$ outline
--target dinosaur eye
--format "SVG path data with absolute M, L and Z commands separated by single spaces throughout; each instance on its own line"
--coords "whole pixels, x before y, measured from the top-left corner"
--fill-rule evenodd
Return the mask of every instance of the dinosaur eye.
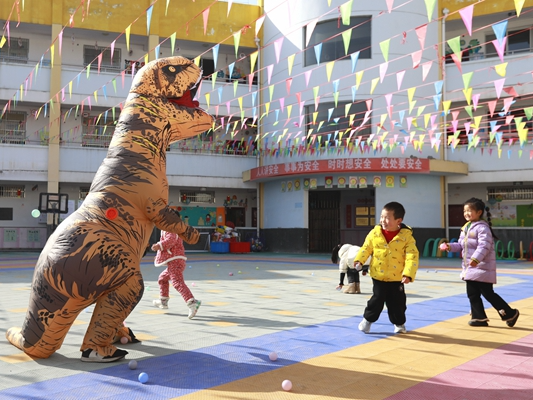
M 172 66 L 170 66 L 169 69 L 169 71 L 174 73 L 175 71 L 176 73 L 176 68 Z

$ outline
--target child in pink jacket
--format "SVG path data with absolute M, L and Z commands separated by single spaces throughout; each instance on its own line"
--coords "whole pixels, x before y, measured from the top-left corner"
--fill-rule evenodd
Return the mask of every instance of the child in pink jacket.
M 180 294 L 186 303 L 189 309 L 188 318 L 193 319 L 197 312 L 201 304 L 200 300 L 195 299 L 185 282 L 183 276 L 184 269 L 186 268 L 186 260 L 184 247 L 182 239 L 176 234 L 164 231 L 161 231 L 161 238 L 159 242 L 152 245 L 151 249 L 157 252 L 154 262 L 156 267 L 166 266 L 167 268 L 159 275 L 158 282 L 160 289 L 160 300 L 154 300 L 153 305 L 163 309 L 168 309 L 169 293 L 169 281 L 171 280 L 173 286 Z M 178 215 L 178 211 L 174 210 Z
M 463 257 L 461 278 L 466 282 L 466 288 L 471 307 L 471 315 L 470 326 L 488 326 L 488 320 L 481 296 L 485 298 L 498 312 L 501 319 L 510 327 L 514 326 L 519 316 L 519 311 L 510 307 L 498 294 L 494 292 L 493 286 L 496 282 L 496 260 L 494 244 L 494 236 L 490 225 L 482 218 L 485 208 L 484 202 L 476 198 L 471 198 L 464 203 L 464 216 L 467 222 L 462 228 L 458 242 L 444 244 L 443 249 L 453 252 L 462 252 Z

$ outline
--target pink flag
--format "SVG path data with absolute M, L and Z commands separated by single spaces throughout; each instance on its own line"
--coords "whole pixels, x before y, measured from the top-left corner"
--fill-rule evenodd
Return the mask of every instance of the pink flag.
M 421 61 L 422 55 L 422 50 L 421 50 L 411 53 L 411 55 L 413 63 L 413 67 L 411 68 L 415 69 L 418 68 L 419 65 Z
M 497 39 L 493 40 L 492 42 L 496 50 L 499 57 L 502 62 L 504 61 L 504 55 L 505 47 L 507 39 L 507 36 L 504 36 L 501 42 Z
M 285 98 L 283 97 L 279 99 L 280 107 L 280 108 L 283 113 L 284 109 L 284 104 Z
M 487 104 L 488 108 L 489 108 L 490 115 L 492 118 L 495 110 L 497 100 L 492 100 L 494 101 L 489 101 Z
M 395 0 L 386 0 L 388 13 L 391 13 L 394 1 Z
M 379 71 L 380 69 L 380 82 L 383 83 L 383 80 L 386 74 L 388 67 L 388 62 L 383 62 L 385 63 L 380 64 Z
M 461 73 L 462 73 L 461 59 L 454 53 L 452 53 L 451 56 L 452 59 L 458 68 Z
M 478 93 L 472 96 L 473 107 L 474 111 L 477 109 L 478 103 L 480 98 L 480 94 Z
M 371 111 L 372 107 L 372 99 L 368 99 L 367 101 L 366 99 L 367 110 L 370 111 Z
M 208 6 L 208 8 L 204 10 L 202 14 L 203 14 L 203 19 L 204 31 L 204 35 L 206 35 L 207 29 L 207 25 L 209 13 L 210 8 Z
M 426 79 L 432 66 L 433 61 L 432 60 L 422 64 L 423 78 L 423 82 Z
M 59 43 L 59 54 L 61 57 L 62 47 L 63 31 L 62 29 L 61 31 L 58 35 Z
M 496 89 L 496 96 L 499 100 L 505 81 L 505 78 L 504 78 L 494 81 L 495 91 Z
M 279 63 L 280 55 L 281 50 L 284 39 L 284 36 L 282 36 L 282 37 L 274 42 L 275 53 L 276 57 L 276 62 Z
M 403 80 L 405 74 L 405 70 L 398 72 L 396 78 L 397 76 L 397 87 L 398 91 L 400 90 Z
M 310 79 L 312 72 L 312 70 L 309 70 L 304 73 L 306 82 L 306 86 L 310 85 L 309 84 Z
M 504 99 L 504 113 L 508 113 L 510 107 L 514 99 L 513 97 L 509 97 Z M 511 120 L 515 117 L 513 115 L 509 116 L 512 117 Z
M 316 19 L 307 24 L 306 31 L 306 47 L 308 46 L 311 36 L 315 28 L 318 21 L 318 19 Z
M 457 120 L 457 118 L 460 112 L 459 110 L 455 110 L 451 112 L 452 116 L 452 120 L 455 120 L 453 121 Z
M 290 91 L 292 83 L 292 78 L 288 78 L 287 80 L 286 78 L 286 89 L 288 96 L 290 93 Z
M 421 26 L 416 28 L 415 30 L 420 44 L 422 50 L 424 50 L 425 40 L 427 32 L 427 24 L 425 24 Z
M 460 14 L 467 30 L 470 36 L 472 36 L 472 20 L 473 14 L 474 4 L 471 5 L 466 7 L 460 10 L 459 11 Z
M 515 89 L 511 86 L 512 87 L 503 88 L 503 92 L 504 91 L 511 96 L 516 97 L 518 97 L 518 95 Z
M 267 66 L 267 79 L 269 86 L 270 84 L 274 66 L 272 63 L 271 65 Z
M 464 124 L 465 132 L 468 136 L 468 134 L 470 131 L 471 122 L 465 122 Z

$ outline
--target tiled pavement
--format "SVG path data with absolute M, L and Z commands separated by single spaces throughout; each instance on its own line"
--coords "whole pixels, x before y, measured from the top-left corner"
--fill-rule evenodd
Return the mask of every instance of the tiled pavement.
M 172 288 L 169 310 L 161 310 L 151 305 L 158 296 L 157 275 L 162 270 L 152 267 L 153 254 L 145 256 L 142 267 L 146 288 L 143 298 L 126 322 L 143 343 L 121 346 L 130 352 L 125 360 L 111 364 L 81 363 L 79 347 L 91 315 L 90 308 L 79 315 L 60 350 L 48 359 L 33 360 L 7 342 L 4 335 L 9 326 L 21 326 L 28 302 L 32 273 L 38 253 L 0 253 L 0 399 L 263 399 L 533 399 L 533 262 L 503 261 L 499 263 L 499 283 L 495 290 L 509 302 L 520 309 L 521 315 L 516 327 L 511 329 L 500 322 L 495 309 L 488 310 L 490 328 L 472 328 L 467 325 L 469 309 L 464 284 L 458 277 L 458 259 L 423 259 L 415 282 L 406 286 L 408 298 L 408 334 L 394 335 L 385 311 L 368 336 L 356 329 L 371 291 L 370 278 L 362 277 L 362 295 L 347 295 L 334 290 L 340 274 L 327 255 L 190 253 L 185 278 L 196 297 L 203 301 L 196 319 L 188 320 L 185 303 Z M 294 386 L 290 392 L 282 391 L 281 381 L 289 379 Z M 137 380 L 142 371 L 150 376 L 144 385 Z M 129 360 L 138 360 L 137 370 L 128 369 Z M 278 361 L 269 361 L 270 352 L 277 352 Z

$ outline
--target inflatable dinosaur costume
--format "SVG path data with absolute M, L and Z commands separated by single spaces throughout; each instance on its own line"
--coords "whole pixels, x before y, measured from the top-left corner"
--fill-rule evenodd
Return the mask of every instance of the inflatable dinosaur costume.
M 81 347 L 82 361 L 109 362 L 123 358 L 127 352 L 116 348 L 113 343 L 125 320 L 143 296 L 144 284 L 140 269 L 140 261 L 147 246 L 154 227 L 178 234 L 186 243 L 197 243 L 200 234 L 193 228 L 185 224 L 168 206 L 168 184 L 166 174 L 166 150 L 171 143 L 202 133 L 212 126 L 212 117 L 199 108 L 191 92 L 201 77 L 201 69 L 184 57 L 171 57 L 150 62 L 138 71 L 118 121 L 107 155 L 95 176 L 88 194 L 81 207 L 60 224 L 48 240 L 37 262 L 35 269 L 29 306 L 22 328 L 10 328 L 5 335 L 11 343 L 29 355 L 38 358 L 47 358 L 60 348 L 65 337 L 78 314 L 88 306 L 96 304 Z

